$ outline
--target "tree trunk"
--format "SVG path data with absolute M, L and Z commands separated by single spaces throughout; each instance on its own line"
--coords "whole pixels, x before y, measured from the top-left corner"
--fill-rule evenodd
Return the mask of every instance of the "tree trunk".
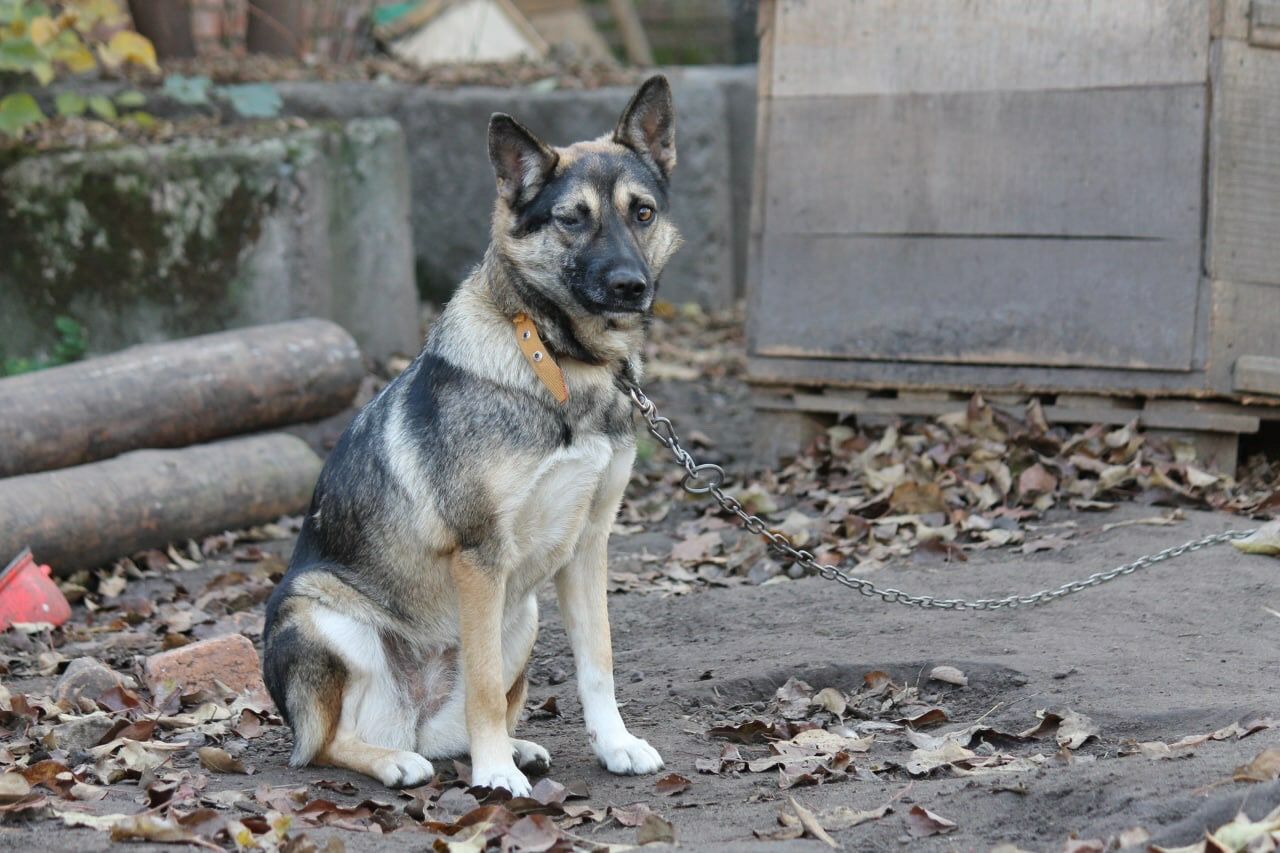
M 321 418 L 342 410 L 351 402 L 365 373 L 357 344 L 341 327 L 327 321 L 311 319 L 254 327 L 159 344 L 138 346 L 107 356 L 0 380 L 0 477 L 54 469 L 107 458 L 133 449 L 175 447 Z
M 323 463 L 301 439 L 279 433 L 234 439 L 176 450 L 140 450 L 114 459 L 76 467 L 0 480 L 0 563 L 29 545 L 38 561 L 49 564 L 56 574 L 64 575 L 82 568 L 91 568 L 145 549 L 262 523 L 305 510 Z

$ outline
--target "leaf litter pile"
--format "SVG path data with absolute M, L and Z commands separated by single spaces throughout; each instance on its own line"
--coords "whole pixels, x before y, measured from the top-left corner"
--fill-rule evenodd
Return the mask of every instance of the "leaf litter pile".
M 1189 735 L 1172 743 L 1107 740 L 1094 720 L 1069 708 L 1044 708 L 1027 714 L 1025 726 L 1006 726 L 984 721 L 1000 708 L 999 704 L 969 723 L 954 721 L 946 707 L 948 700 L 968 687 L 968 677 L 956 667 L 938 666 L 920 674 L 916 684 L 899 683 L 883 671 L 867 672 L 857 686 L 846 691 L 830 685 L 819 690 L 796 678 L 788 679 L 769 700 L 729 708 L 706 728 L 706 735 L 720 743 L 717 753 L 696 759 L 698 773 L 731 776 L 760 774 L 788 793 L 774 829 L 755 829 L 756 837 L 775 841 L 810 837 L 838 847 L 829 833 L 884 819 L 897 812 L 909 838 L 953 833 L 960 823 L 928 810 L 907 796 L 917 780 L 946 775 L 984 781 L 995 791 L 1027 792 L 1017 781 L 1018 774 L 1105 758 L 1137 756 L 1156 761 L 1184 757 L 1216 741 L 1235 741 L 1274 727 L 1277 721 L 1264 713 L 1248 714 L 1237 722 L 1213 731 Z M 891 800 L 872 810 L 856 811 L 842 806 L 817 814 L 800 803 L 793 789 L 852 781 L 870 782 L 897 779 L 905 784 Z M 1268 782 L 1280 778 L 1280 749 L 1266 748 L 1252 761 L 1207 788 L 1242 782 Z M 1068 843 L 1069 850 L 1117 850 L 1116 839 Z M 1280 830 L 1273 817 L 1252 827 L 1271 826 L 1270 833 Z M 1218 850 L 1210 842 L 1187 850 Z
M 1264 518 L 1280 511 L 1280 464 L 1256 456 L 1234 476 L 1212 471 L 1197 459 L 1193 445 L 1143 433 L 1135 421 L 1122 427 L 1050 425 L 1038 400 L 1018 410 L 993 405 L 977 394 L 962 409 L 932 419 L 906 418 L 881 426 L 836 424 L 780 469 L 757 471 L 727 489 L 744 507 L 826 563 L 869 573 L 907 558 L 963 562 L 974 551 L 1003 548 L 1026 554 L 1059 551 L 1114 527 L 1136 524 L 1177 525 L 1183 508 L 1213 509 Z M 781 563 L 760 538 L 744 533 L 706 497 L 684 495 L 679 485 L 684 473 L 660 445 L 645 443 L 614 534 L 631 535 L 662 523 L 679 507 L 675 542 L 668 552 L 647 553 L 639 563 L 614 572 L 613 591 L 644 590 L 683 595 L 698 586 L 774 582 L 804 575 L 800 568 Z M 709 393 L 744 371 L 733 316 L 686 309 L 668 311 L 667 323 L 655 324 L 646 376 L 651 380 L 700 378 Z M 695 421 L 662 399 L 668 385 L 655 385 L 649 394 L 675 423 L 686 447 L 701 460 L 724 462 L 714 439 L 694 428 Z M 1149 517 L 1090 524 L 1078 520 L 1081 513 L 1104 513 L 1126 502 L 1152 508 Z

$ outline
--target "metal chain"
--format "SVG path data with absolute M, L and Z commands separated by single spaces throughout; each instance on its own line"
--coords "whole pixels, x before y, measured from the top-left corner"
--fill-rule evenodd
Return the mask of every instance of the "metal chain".
M 682 446 L 671 421 L 658 413 L 655 405 L 636 384 L 626 383 L 626 389 L 633 403 L 647 422 L 651 434 L 670 451 L 687 473 L 680 484 L 686 492 L 696 495 L 710 494 L 725 511 L 737 517 L 743 528 L 764 538 L 773 550 L 826 579 L 834 581 L 869 597 L 879 597 L 887 602 L 930 609 L 961 610 L 988 610 L 1011 609 L 1048 603 L 1208 546 L 1225 543 L 1251 535 L 1255 530 L 1232 530 L 1206 536 L 1144 556 L 1118 567 L 1094 573 L 1083 579 L 1025 595 L 1010 595 L 1002 598 L 969 600 L 952 598 L 943 599 L 928 595 L 911 595 L 895 588 L 878 586 L 870 581 L 850 575 L 837 567 L 818 563 L 811 552 L 797 547 L 785 534 L 769 528 L 761 518 L 746 511 L 737 499 L 722 491 L 726 473 L 720 466 L 710 463 L 698 463 Z

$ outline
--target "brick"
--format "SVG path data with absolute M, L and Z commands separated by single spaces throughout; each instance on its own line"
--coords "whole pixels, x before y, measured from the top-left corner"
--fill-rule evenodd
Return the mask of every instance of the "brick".
M 266 699 L 267 693 L 261 675 L 261 668 L 257 653 L 250 639 L 238 634 L 232 634 L 190 644 L 151 656 L 145 660 L 144 673 L 147 684 L 154 696 L 170 693 L 175 687 L 185 693 L 203 689 L 217 691 L 217 681 L 236 693 L 248 693 L 259 699 Z

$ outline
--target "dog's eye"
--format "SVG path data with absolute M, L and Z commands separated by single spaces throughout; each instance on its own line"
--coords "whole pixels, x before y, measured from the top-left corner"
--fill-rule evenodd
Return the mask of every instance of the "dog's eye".
M 581 224 L 582 220 L 580 216 L 574 212 L 555 214 L 555 219 L 558 224 L 566 228 L 574 228 Z
M 654 209 L 646 205 L 638 207 L 635 214 L 637 220 L 642 223 L 648 223 L 652 221 L 654 217 Z

